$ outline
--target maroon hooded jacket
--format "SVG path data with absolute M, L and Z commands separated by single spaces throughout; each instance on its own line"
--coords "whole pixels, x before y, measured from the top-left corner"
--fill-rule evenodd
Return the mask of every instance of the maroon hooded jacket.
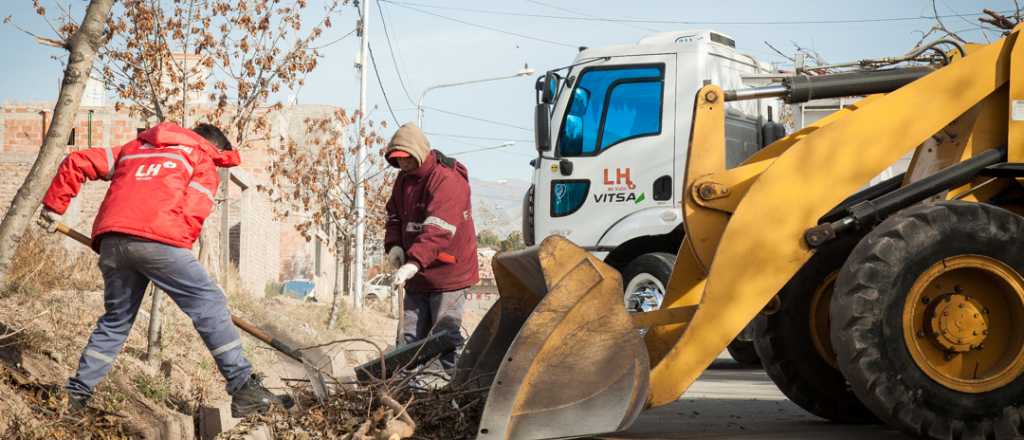
M 420 166 L 413 172 L 399 174 L 387 206 L 388 219 L 386 225 L 385 250 L 399 245 L 406 253 L 406 262 L 416 264 L 420 270 L 406 285 L 410 292 L 425 293 L 447 292 L 470 287 L 479 281 L 475 226 L 472 217 L 468 172 L 464 165 L 435 151 L 421 150 L 416 153 L 425 153 Z M 403 146 L 399 147 L 391 146 L 390 149 L 420 149 Z
M 107 148 L 92 148 L 70 153 L 60 166 L 43 200 L 44 206 L 60 215 L 65 212 L 71 199 L 78 194 L 83 183 L 88 180 L 107 180 L 111 183 L 94 222 L 92 234 L 94 248 L 98 253 L 99 237 L 106 233 L 122 233 L 183 248 L 190 248 L 198 237 L 204 221 L 212 209 L 219 182 L 217 167 L 231 167 L 241 163 L 237 151 L 221 151 L 196 133 L 172 123 L 161 123 L 139 134 L 138 138 L 119 147 Z

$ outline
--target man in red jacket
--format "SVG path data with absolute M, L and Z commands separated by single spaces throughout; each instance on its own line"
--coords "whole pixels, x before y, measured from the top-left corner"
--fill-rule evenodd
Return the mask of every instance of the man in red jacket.
M 243 353 L 239 333 L 232 323 L 224 294 L 196 259 L 190 250 L 214 204 L 219 181 L 217 167 L 231 167 L 240 164 L 240 158 L 220 129 L 208 124 L 201 124 L 191 131 L 170 123 L 163 123 L 141 133 L 135 140 L 116 148 L 93 148 L 72 153 L 63 161 L 44 198 L 41 221 L 52 233 L 73 196 L 77 196 L 85 180 L 106 180 L 111 182 L 94 222 L 92 234 L 94 250 L 100 254 L 99 264 L 105 283 L 105 312 L 99 319 L 81 357 L 76 375 L 66 384 L 72 407 L 78 409 L 85 407 L 96 384 L 106 375 L 128 336 L 149 282 L 155 283 L 188 315 L 214 358 L 232 396 L 232 415 L 238 417 L 265 411 L 274 403 L 285 404 L 284 400 L 265 389 Z
M 389 143 L 385 155 L 390 165 L 401 169 L 388 202 L 385 244 L 391 266 L 397 269 L 392 276 L 395 287 L 405 284 L 407 288 L 404 305 L 404 326 L 402 330 L 406 344 L 422 339 L 432 332 L 446 332 L 458 348 L 465 343 L 461 333 L 462 314 L 468 288 L 479 281 L 475 228 L 472 217 L 468 172 L 462 164 L 431 148 L 429 142 L 418 127 L 410 123 L 400 127 Z M 455 367 L 456 353 L 452 352 L 440 358 L 442 366 L 449 372 Z

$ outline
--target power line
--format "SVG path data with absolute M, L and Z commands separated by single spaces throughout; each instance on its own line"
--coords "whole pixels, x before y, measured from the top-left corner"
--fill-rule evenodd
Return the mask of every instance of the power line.
M 623 23 L 666 24 L 701 25 L 804 25 L 827 24 L 846 24 L 934 20 L 936 16 L 892 17 L 850 19 L 787 20 L 781 21 L 706 21 L 667 19 L 591 17 L 526 13 L 445 6 L 389 0 L 378 0 L 409 9 L 414 9 L 413 6 L 484 14 L 581 21 Z M 951 18 L 961 16 L 981 16 L 985 14 L 976 13 L 972 14 L 962 14 L 940 15 L 937 18 Z M 569 45 L 543 40 L 547 42 L 567 46 Z M 482 27 L 476 24 L 463 22 L 465 24 Z M 430 14 L 429 12 L 418 10 L 420 12 Z M 446 19 L 457 20 L 441 16 Z
M 480 152 L 503 149 L 511 147 L 515 145 L 515 143 L 509 143 L 496 146 L 484 147 L 447 154 L 450 156 L 453 156 L 470 154 Z M 511 151 L 507 153 L 512 153 Z
M 592 18 L 601 18 L 594 15 L 571 10 L 555 5 L 535 0 L 527 0 L 528 2 L 549 8 L 576 15 Z M 653 32 L 660 32 L 660 30 L 649 27 L 640 26 L 628 23 L 615 23 L 628 27 Z
M 483 25 L 446 16 L 419 9 L 410 5 L 412 3 L 400 3 L 387 0 L 378 0 L 400 7 L 447 20 L 470 26 L 531 40 L 576 49 L 578 46 L 532 36 Z M 414 4 L 417 6 L 440 8 L 432 5 Z
M 459 139 L 449 138 L 446 142 L 454 143 L 474 148 L 474 150 L 470 150 L 457 153 L 453 154 L 465 154 L 469 152 L 475 151 L 475 149 L 489 148 L 491 147 L 483 147 L 477 144 L 464 141 Z M 499 150 L 494 152 L 505 154 L 518 156 L 523 157 L 528 157 L 532 158 L 536 156 L 535 154 L 527 154 L 518 152 Z
M 412 97 L 407 88 L 404 80 L 401 74 L 396 52 L 393 46 L 390 38 L 389 31 L 384 15 L 382 6 L 380 1 L 378 0 L 378 12 L 381 18 L 382 28 L 384 31 L 385 37 L 397 76 L 402 89 L 409 102 L 415 106 L 416 102 Z
M 429 132 L 424 133 L 433 136 L 447 137 L 459 139 L 474 139 L 483 140 L 504 141 L 523 142 L 527 142 L 531 143 L 535 141 L 532 139 L 510 139 L 506 137 L 496 137 L 476 136 L 453 134 L 449 133 Z
M 372 46 L 368 44 L 368 50 L 372 66 L 385 102 L 388 109 L 395 123 L 396 127 L 401 125 L 397 117 L 396 116 L 388 98 L 387 94 L 380 76 L 379 72 L 372 49 Z
M 352 30 L 339 38 L 332 41 L 316 47 L 311 49 L 316 50 L 322 49 L 342 41 L 356 32 L 357 28 Z
M 472 120 L 493 124 L 508 127 L 515 128 L 520 130 L 532 132 L 533 129 L 508 123 L 486 119 L 470 115 L 459 113 L 430 106 L 422 106 L 425 108 L 441 113 Z

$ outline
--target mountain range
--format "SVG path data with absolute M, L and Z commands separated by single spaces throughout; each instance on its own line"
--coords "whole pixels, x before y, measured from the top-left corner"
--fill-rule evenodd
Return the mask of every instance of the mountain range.
M 522 202 L 530 183 L 519 180 L 506 180 L 490 181 L 470 178 L 472 198 L 471 196 L 475 226 L 477 233 L 487 230 L 494 232 L 501 238 L 506 238 L 512 231 L 521 231 L 522 225 Z

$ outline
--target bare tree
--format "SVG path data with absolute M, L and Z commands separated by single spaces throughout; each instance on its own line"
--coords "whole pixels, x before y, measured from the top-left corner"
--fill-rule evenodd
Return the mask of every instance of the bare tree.
M 149 121 L 175 120 L 184 125 L 197 118 L 206 119 L 220 126 L 242 146 L 267 132 L 266 107 L 280 108 L 280 103 L 268 104 L 272 93 L 301 86 L 306 75 L 316 68 L 319 54 L 312 45 L 332 25 L 331 18 L 345 2 L 336 0 L 327 2 L 321 19 L 308 30 L 304 30 L 302 18 L 307 2 L 299 0 L 280 6 L 278 1 L 258 0 L 231 3 L 221 0 L 125 0 L 123 13 L 111 21 L 112 41 L 101 55 L 101 61 L 94 74 L 117 93 L 120 106 L 126 107 L 130 113 Z M 160 350 L 160 307 L 163 296 L 159 290 L 153 292 L 147 357 L 155 360 Z M 213 241 L 208 228 L 199 238 L 199 259 L 208 267 L 213 265 L 209 246 Z M 225 178 L 221 185 L 217 209 L 225 216 L 228 185 Z M 219 267 L 223 274 L 228 267 Z
M 281 146 L 273 150 L 269 170 L 272 186 L 259 188 L 271 196 L 278 217 L 298 219 L 295 228 L 309 241 L 321 231 L 332 236 L 336 262 L 332 306 L 328 321 L 330 328 L 336 324 L 344 288 L 345 268 L 349 266 L 351 254 L 349 250 L 356 220 L 355 193 L 357 185 L 363 185 L 366 195 L 366 227 L 369 246 L 382 241 L 387 202 L 394 177 L 383 158 L 384 140 L 376 130 L 387 125 L 377 126 L 371 122 L 358 134 L 354 118 L 340 108 L 325 117 L 311 118 L 304 120 L 303 135 L 296 138 L 282 138 Z M 367 177 L 358 182 L 354 174 L 356 164 L 356 148 L 361 140 L 368 151 L 365 167 Z
M 31 217 L 38 208 L 50 181 L 63 157 L 65 145 L 75 121 L 83 92 L 97 53 L 105 42 L 104 27 L 113 5 L 113 0 L 92 0 L 88 6 L 80 26 L 62 28 L 61 40 L 48 40 L 54 41 L 69 52 L 58 99 L 53 111 L 52 121 L 46 132 L 43 144 L 31 169 L 15 196 L 0 225 L 0 287 L 6 287 L 7 274 L 19 239 L 31 222 Z
M 919 31 L 922 35 L 918 43 L 920 45 L 930 38 L 950 38 L 962 43 L 968 42 L 958 34 L 959 33 L 972 30 L 981 30 L 987 36 L 987 32 L 993 32 L 1005 35 L 1024 19 L 1019 0 L 1014 0 L 1014 11 L 1009 16 L 986 8 L 981 11 L 983 16 L 977 18 L 977 22 L 973 22 L 962 16 L 957 16 L 969 26 L 967 29 L 952 30 L 942 18 L 935 0 L 931 0 L 934 23 L 928 31 Z
M 1001 14 L 989 9 L 983 9 L 983 13 L 988 16 L 977 19 L 982 23 L 1003 31 L 1009 31 L 1016 27 L 1024 18 L 1019 0 L 1014 0 L 1015 10 L 1013 14 L 1009 16 Z

